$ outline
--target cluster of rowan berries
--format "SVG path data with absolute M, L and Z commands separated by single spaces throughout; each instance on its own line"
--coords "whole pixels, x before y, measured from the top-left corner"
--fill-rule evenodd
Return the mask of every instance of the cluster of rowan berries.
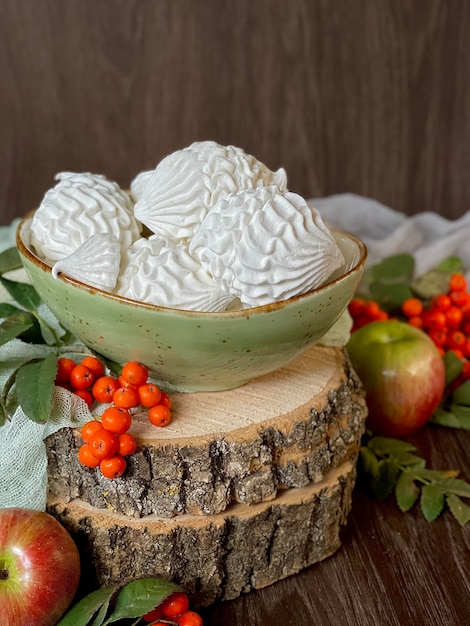
M 143 620 L 153 626 L 203 626 L 203 620 L 199 614 L 189 609 L 189 602 L 188 595 L 184 592 L 175 592 L 169 596 L 156 608 L 143 616 Z
M 467 289 L 467 282 L 463 273 L 455 273 L 450 275 L 447 292 L 438 294 L 428 301 L 415 297 L 408 298 L 402 303 L 399 315 L 407 323 L 422 330 L 428 334 L 442 354 L 452 350 L 461 359 L 467 362 L 470 357 L 470 294 Z M 381 308 L 378 303 L 372 300 L 368 301 L 360 298 L 354 298 L 349 305 L 349 311 L 353 320 L 353 331 L 372 321 L 390 319 L 389 313 Z
M 55 383 L 68 389 L 82 398 L 91 410 L 95 403 L 109 404 L 99 418 L 88 421 L 81 429 L 81 435 L 84 443 L 79 450 L 78 457 L 81 463 L 88 467 L 99 468 L 103 476 L 110 478 L 117 478 L 123 474 L 127 466 L 126 457 L 134 453 L 137 447 L 134 437 L 128 432 L 132 423 L 132 410 L 141 407 L 146 408 L 150 423 L 162 428 L 171 422 L 171 398 L 155 384 L 150 381 L 147 367 L 138 361 L 127 362 L 123 367 L 119 377 L 105 374 L 105 365 L 96 357 L 90 355 L 84 357 L 78 364 L 70 358 L 59 358 Z

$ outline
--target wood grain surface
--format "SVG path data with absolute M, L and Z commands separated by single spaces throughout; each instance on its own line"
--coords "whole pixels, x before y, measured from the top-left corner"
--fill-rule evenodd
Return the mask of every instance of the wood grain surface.
M 426 522 L 418 507 L 407 513 L 401 513 L 392 498 L 382 502 L 372 501 L 358 483 L 353 494 L 353 508 L 342 539 L 343 545 L 333 556 L 265 589 L 252 592 L 233 601 L 215 604 L 202 612 L 205 626 L 382 626 L 462 626 L 469 623 L 470 607 L 470 525 L 462 529 L 448 511 L 432 523 Z M 460 469 L 462 478 L 470 481 L 469 464 L 470 433 L 426 426 L 411 438 L 432 469 Z
M 454 218 L 468 210 L 470 193 L 468 146 L 470 142 L 470 48 L 468 42 L 470 3 L 465 0 L 109 0 L 0 0 L 0 223 L 5 223 L 37 206 L 59 170 L 100 172 L 126 186 L 140 170 L 153 167 L 163 156 L 196 140 L 211 139 L 240 146 L 273 168 L 286 167 L 290 188 L 309 198 L 351 191 L 372 197 L 408 215 L 426 209 Z

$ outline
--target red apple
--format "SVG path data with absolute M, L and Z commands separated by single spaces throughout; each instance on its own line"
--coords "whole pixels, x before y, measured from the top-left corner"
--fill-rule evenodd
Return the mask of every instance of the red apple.
M 55 626 L 73 600 L 78 586 L 80 574 L 80 562 L 78 550 L 72 538 L 65 528 L 53 517 L 47 513 L 23 508 L 6 508 L 0 510 L 0 626 Z
M 348 342 L 347 349 L 353 366 L 364 386 L 369 414 L 366 424 L 376 435 L 399 438 L 414 432 L 428 421 L 441 401 L 445 385 L 445 369 L 443 360 L 432 340 L 422 331 L 404 322 L 388 320 L 369 323 L 354 332 Z

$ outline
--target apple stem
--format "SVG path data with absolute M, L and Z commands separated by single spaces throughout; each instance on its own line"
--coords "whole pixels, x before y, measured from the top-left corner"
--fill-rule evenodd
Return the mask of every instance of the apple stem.
M 9 570 L 5 568 L 0 568 L 0 581 L 9 579 Z

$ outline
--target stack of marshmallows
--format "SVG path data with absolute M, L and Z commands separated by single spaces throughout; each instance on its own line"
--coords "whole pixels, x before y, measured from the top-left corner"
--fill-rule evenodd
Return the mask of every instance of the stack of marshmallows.
M 282 168 L 274 173 L 254 157 L 235 146 L 223 146 L 211 141 L 194 143 L 169 155 L 159 162 L 154 170 L 139 173 L 131 183 L 130 194 L 101 175 L 64 172 L 56 176 L 57 184 L 48 191 L 32 219 L 30 244 L 36 254 L 51 267 L 55 277 L 62 273 L 86 284 L 136 301 L 185 310 L 216 311 L 265 305 L 305 293 L 323 284 L 344 262 L 343 255 L 319 213 L 298 194 L 288 191 L 286 173 Z

